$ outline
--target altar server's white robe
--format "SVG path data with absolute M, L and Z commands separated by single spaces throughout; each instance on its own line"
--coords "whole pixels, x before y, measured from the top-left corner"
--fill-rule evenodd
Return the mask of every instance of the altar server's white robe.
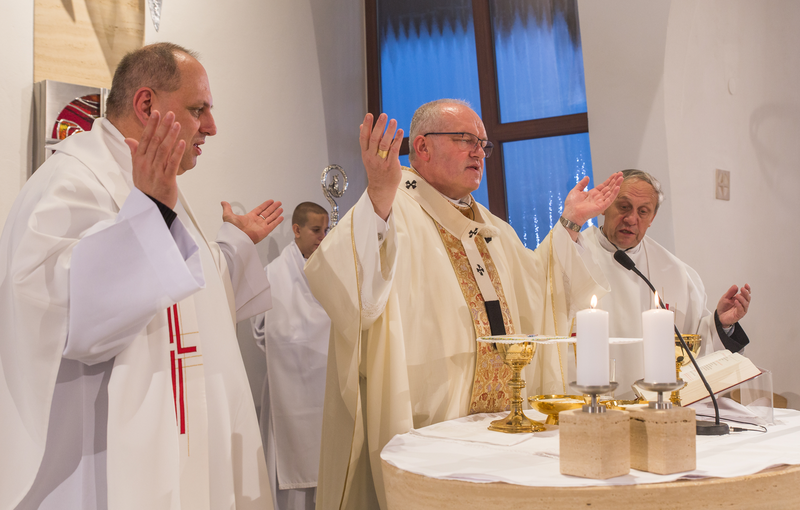
M 265 351 L 267 370 L 260 418 L 268 468 L 273 485 L 276 510 L 304 510 L 308 504 L 313 504 L 318 475 L 327 356 L 331 322 L 324 310 L 312 294 L 303 268 L 306 261 L 296 243 L 292 241 L 265 269 L 270 282 L 274 307 L 253 319 L 253 330 L 256 341 Z
M 702 339 L 701 356 L 724 348 L 715 326 L 714 315 L 707 307 L 707 298 L 703 283 L 697 272 L 649 237 L 645 236 L 639 244 L 626 252 L 635 263 L 637 269 L 649 279 L 663 301 L 675 315 L 675 324 L 682 334 L 700 334 Z M 614 260 L 613 255 L 616 249 L 597 227 L 591 227 L 583 232 L 586 247 L 590 249 L 609 281 L 612 290 L 598 302 L 598 308 L 609 311 L 609 336 L 615 337 L 642 338 L 641 313 L 653 307 L 653 293 L 642 279 L 632 271 L 627 270 Z M 642 343 L 611 345 L 610 358 L 615 360 L 616 379 L 619 385 L 615 395 L 619 398 L 632 398 L 631 384 L 643 377 Z
M 476 227 L 482 237 L 491 239 L 487 246 L 499 274 L 516 332 L 568 335 L 570 319 L 577 310 L 588 307 L 592 294 L 602 295 L 608 285 L 596 264 L 585 262 L 564 228 L 558 225 L 535 252 L 526 249 L 510 226 L 476 203 L 477 221 L 468 220 L 418 175 L 405 169 L 390 216 L 388 236 L 380 243 L 376 216 L 366 192 L 331 232 L 305 264 L 312 291 L 333 322 L 329 355 L 317 508 L 327 510 L 342 508 L 363 509 L 385 507 L 380 460 L 381 449 L 394 435 L 468 414 L 475 370 L 476 330 L 434 218 L 458 238 Z M 529 393 L 562 393 L 566 388 L 566 350 L 549 346 L 539 349 L 525 375 Z
M 130 153 L 119 132 L 106 120 L 97 120 L 91 132 L 71 136 L 27 182 L 13 206 L 0 241 L 0 496 L 4 508 L 31 508 L 90 509 L 272 508 L 257 421 L 235 333 L 235 317 L 245 319 L 269 307 L 269 288 L 250 238 L 234 227 L 224 224 L 216 243 L 206 242 L 181 196 L 176 209 L 178 216 L 169 230 L 153 201 L 132 186 Z M 195 339 L 199 336 L 203 379 L 192 378 L 188 372 L 175 373 L 169 357 L 173 321 L 167 322 L 167 308 L 175 303 L 196 320 Z M 186 435 L 180 436 L 177 392 L 186 390 L 178 380 L 185 375 L 201 393 L 185 396 L 204 405 L 185 409 Z M 182 464 L 203 471 L 181 479 Z M 207 420 L 196 427 L 194 408 L 207 413 Z M 190 455 L 181 456 L 181 443 Z

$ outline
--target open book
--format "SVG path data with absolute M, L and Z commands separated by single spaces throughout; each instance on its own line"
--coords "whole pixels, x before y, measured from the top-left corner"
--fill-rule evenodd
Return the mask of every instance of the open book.
M 737 353 L 732 353 L 726 350 L 721 350 L 702 357 L 696 360 L 713 391 L 716 394 L 762 374 L 760 370 L 749 359 Z M 689 364 L 681 368 L 681 378 L 687 385 L 680 390 L 681 405 L 686 406 L 710 396 L 693 365 Z M 645 391 L 637 389 L 646 400 L 657 400 L 657 393 Z

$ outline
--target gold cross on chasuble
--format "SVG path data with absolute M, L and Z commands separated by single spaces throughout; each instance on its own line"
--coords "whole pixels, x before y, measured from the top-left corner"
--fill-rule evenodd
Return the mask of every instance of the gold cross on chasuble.
M 476 365 L 469 410 L 469 414 L 504 411 L 510 409 L 510 392 L 507 385 L 512 376 L 512 371 L 502 360 L 490 343 L 476 342 Z M 467 305 L 470 311 L 477 337 L 488 336 L 492 334 L 484 299 L 474 275 L 462 242 L 441 225 L 436 223 L 440 235 L 449 257 Z M 504 294 L 498 272 L 493 262 L 485 240 L 481 235 L 469 236 L 475 242 L 498 298 L 506 333 L 513 334 L 514 330 L 509 309 Z

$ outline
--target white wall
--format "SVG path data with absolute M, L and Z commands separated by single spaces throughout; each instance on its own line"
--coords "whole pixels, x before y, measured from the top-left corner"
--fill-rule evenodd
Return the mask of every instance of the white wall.
M 755 3 L 745 0 L 684 1 L 672 2 L 666 48 L 665 77 L 666 124 L 673 198 L 676 254 L 702 274 L 710 300 L 716 301 L 731 284 L 749 283 L 753 289 L 752 309 L 743 322 L 752 342 L 746 353 L 757 365 L 772 370 L 775 391 L 789 398 L 789 405 L 800 410 L 800 346 L 793 313 L 800 287 L 800 275 L 796 269 L 800 248 L 795 226 L 800 216 L 798 163 L 800 159 L 800 98 L 797 91 L 800 80 L 800 31 L 800 3 L 789 0 L 763 0 Z M 717 168 L 731 171 L 731 201 L 714 200 L 714 173 Z
M 800 345 L 793 330 L 792 299 L 800 285 L 800 276 L 793 266 L 800 252 L 800 244 L 792 226 L 800 216 L 800 202 L 795 197 L 800 177 L 796 167 L 799 160 L 800 108 L 796 85 L 800 76 L 800 36 L 795 28 L 800 18 L 800 4 L 789 0 L 693 0 L 646 2 L 633 0 L 579 1 L 593 162 L 598 180 L 622 168 L 633 167 L 652 172 L 664 185 L 668 197 L 649 233 L 702 275 L 712 310 L 722 293 L 733 283 L 753 286 L 753 304 L 743 324 L 752 341 L 746 353 L 758 365 L 773 371 L 775 391 L 789 398 L 789 406 L 800 409 Z M 714 170 L 718 168 L 731 171 L 731 201 L 719 201 L 714 198 Z
M 33 0 L 20 0 L 4 3 L 3 14 L 0 19 L 0 102 L 3 106 L 3 121 L 0 125 L 0 224 L 4 223 L 13 202 L 28 176 L 31 156 L 31 131 L 33 80 Z
M 269 198 L 284 202 L 284 222 L 258 248 L 263 263 L 273 260 L 292 239 L 290 214 L 298 203 L 311 200 L 329 208 L 320 186 L 321 171 L 332 162 L 341 165 L 349 175 L 349 189 L 339 203 L 341 216 L 350 208 L 367 185 L 360 159 L 357 130 L 366 109 L 362 0 L 331 2 L 322 0 L 264 1 L 171 0 L 164 3 L 159 33 L 147 18 L 145 42 L 172 41 L 199 52 L 211 84 L 218 135 L 208 139 L 197 166 L 179 180 L 206 234 L 213 235 L 222 223 L 220 201 L 227 200 L 240 215 Z M 238 335 L 255 400 L 259 405 L 265 366 L 263 353 L 255 346 L 248 321 L 239 323 Z
M 654 175 L 662 184 L 666 198 L 649 233 L 668 249 L 674 248 L 671 212 L 673 206 L 665 132 L 663 75 L 664 63 L 664 50 L 670 1 L 646 2 L 635 0 L 615 0 L 599 2 L 592 0 L 578 0 L 584 61 L 592 162 L 596 182 L 602 182 L 614 172 L 630 168 L 641 169 Z

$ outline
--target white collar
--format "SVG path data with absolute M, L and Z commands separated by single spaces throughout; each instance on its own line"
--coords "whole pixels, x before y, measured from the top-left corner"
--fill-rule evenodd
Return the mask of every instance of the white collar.
M 608 239 L 603 230 L 601 226 L 597 229 L 600 231 L 599 236 L 599 241 L 601 246 L 608 251 L 612 253 L 616 252 L 619 249 Z M 624 251 L 629 255 L 633 255 L 638 254 L 641 249 L 644 242 L 644 237 L 641 242 L 634 246 Z
M 450 202 L 458 208 L 461 209 L 471 208 L 473 204 L 473 198 L 471 194 L 468 194 L 467 196 L 460 199 L 455 199 L 451 198 L 444 194 L 436 190 L 441 196 Z M 421 177 L 425 180 L 413 166 L 409 168 L 412 168 L 413 172 Z

